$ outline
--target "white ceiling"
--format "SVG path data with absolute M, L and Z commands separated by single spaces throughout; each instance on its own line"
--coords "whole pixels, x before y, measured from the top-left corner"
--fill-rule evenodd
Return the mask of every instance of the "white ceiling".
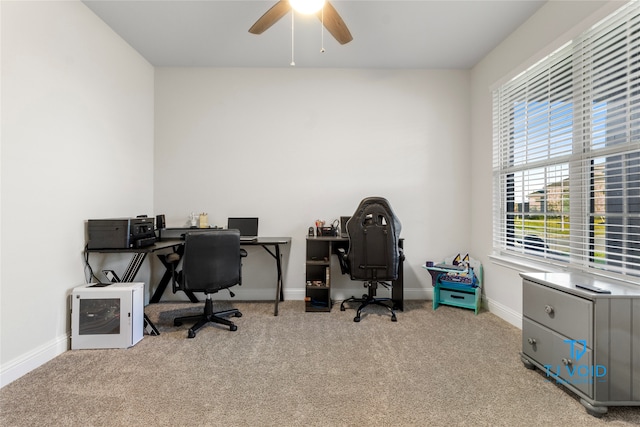
M 546 0 L 333 0 L 332 2 L 355 39 L 346 45 L 339 45 L 328 32 L 324 31 L 317 17 L 295 14 L 294 29 L 294 58 L 296 67 L 315 68 L 390 68 L 467 69 L 472 67 L 544 4 Z M 261 35 L 250 34 L 247 29 L 278 0 L 82 0 L 95 13 L 154 66 L 205 67 L 289 67 L 292 59 L 292 21 L 290 13 Z M 320 52 L 322 45 L 326 52 Z

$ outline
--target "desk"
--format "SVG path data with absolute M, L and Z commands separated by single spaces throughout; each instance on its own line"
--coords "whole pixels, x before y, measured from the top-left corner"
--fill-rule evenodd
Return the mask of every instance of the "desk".
M 275 259 L 276 263 L 277 276 L 276 291 L 274 311 L 274 316 L 278 316 L 278 305 L 279 301 L 284 301 L 282 262 L 281 263 L 282 256 L 280 246 L 291 243 L 291 237 L 259 237 L 255 240 L 250 242 L 241 242 L 241 245 L 252 246 L 260 246 L 264 249 Z M 275 253 L 269 248 L 273 247 Z
M 121 280 L 127 282 L 132 282 L 139 270 L 147 254 L 170 248 L 175 252 L 182 255 L 184 241 L 178 237 L 165 238 L 151 246 L 141 248 L 119 249 L 93 249 L 87 250 L 87 252 L 110 253 L 132 253 L 134 254 L 130 262 L 124 275 Z M 275 301 L 274 310 L 274 316 L 278 316 L 278 305 L 279 301 L 284 301 L 282 260 L 281 245 L 291 244 L 291 237 L 260 237 L 253 241 L 245 241 L 241 242 L 241 246 L 260 246 L 264 249 L 275 259 L 277 276 Z M 159 302 L 168 285 L 172 279 L 172 273 L 171 264 L 166 261 L 167 254 L 158 254 L 157 256 L 165 267 L 165 271 L 154 292 L 149 303 L 155 303 Z M 208 229 L 193 229 L 186 228 L 182 229 L 169 229 L 183 233 L 190 231 L 205 231 Z M 189 291 L 184 291 L 192 302 L 198 302 L 197 297 Z
M 347 253 L 350 239 L 344 237 L 332 236 L 321 236 L 319 237 L 307 237 L 306 244 L 306 280 L 305 307 L 307 312 L 327 312 L 331 310 L 332 303 L 330 293 L 331 283 L 331 265 L 330 258 L 333 254 L 340 256 L 337 251 L 342 248 Z M 398 271 L 398 278 L 392 282 L 391 293 L 394 308 L 403 311 L 403 261 L 401 257 L 399 262 Z M 404 239 L 402 237 L 399 241 L 399 245 L 402 249 Z M 321 285 L 313 285 L 318 282 Z
M 283 284 L 282 257 L 280 245 L 290 244 L 292 238 L 288 237 L 260 237 L 252 241 L 241 241 L 241 246 L 260 246 L 264 249 L 275 259 L 277 276 L 276 287 L 276 293 L 274 307 L 274 316 L 278 316 L 278 305 L 279 301 L 284 301 Z M 159 302 L 171 278 L 171 265 L 166 262 L 166 255 L 158 255 L 166 270 L 149 303 L 155 303 Z M 198 302 L 197 297 L 187 294 L 193 302 Z M 199 230 L 197 229 L 171 229 L 174 230 L 182 230 L 183 233 L 188 231 Z M 176 251 L 182 255 L 182 246 Z M 178 240 L 181 244 L 183 240 Z M 205 231 L 207 229 L 199 229 Z
M 120 279 L 121 282 L 133 282 L 148 254 L 158 251 L 170 249 L 176 251 L 182 246 L 182 242 L 174 240 L 168 241 L 158 242 L 152 245 L 140 248 L 106 249 L 85 249 L 87 254 L 86 259 L 88 265 L 88 253 L 94 252 L 97 253 L 132 253 L 133 255 L 124 273 Z M 145 328 L 150 335 L 159 335 L 159 332 L 155 326 L 145 314 L 144 319 Z M 193 293 L 190 297 L 194 298 Z

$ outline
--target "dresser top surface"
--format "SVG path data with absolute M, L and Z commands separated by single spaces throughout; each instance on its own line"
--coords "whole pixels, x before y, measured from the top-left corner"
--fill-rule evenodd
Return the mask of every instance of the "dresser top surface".
M 521 273 L 521 278 L 537 283 L 577 295 L 589 298 L 605 298 L 636 297 L 640 298 L 640 283 L 636 285 L 608 278 L 573 272 L 564 272 L 562 273 Z M 611 293 L 600 293 L 579 287 L 581 286 L 600 288 Z

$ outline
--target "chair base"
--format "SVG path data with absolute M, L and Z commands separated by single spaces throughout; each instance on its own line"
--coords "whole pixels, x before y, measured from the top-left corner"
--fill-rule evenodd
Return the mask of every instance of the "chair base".
M 341 303 L 340 310 L 345 312 L 345 303 L 355 302 L 362 304 L 358 307 L 356 315 L 354 318 L 354 322 L 359 322 L 361 319 L 361 313 L 364 308 L 370 305 L 377 305 L 385 308 L 390 311 L 391 317 L 391 321 L 396 322 L 397 320 L 393 300 L 390 298 L 375 298 L 370 288 L 369 295 L 365 294 L 360 298 L 351 297 L 346 299 Z
M 213 311 L 213 302 L 209 295 L 205 302 L 204 310 L 204 314 L 179 317 L 174 319 L 174 326 L 180 326 L 183 322 L 196 320 L 197 321 L 188 331 L 188 338 L 195 338 L 197 331 L 209 323 L 216 323 L 228 326 L 231 331 L 236 331 L 237 327 L 233 322 L 225 318 L 230 316 L 241 317 L 242 313 L 237 309 L 232 309 L 216 312 Z

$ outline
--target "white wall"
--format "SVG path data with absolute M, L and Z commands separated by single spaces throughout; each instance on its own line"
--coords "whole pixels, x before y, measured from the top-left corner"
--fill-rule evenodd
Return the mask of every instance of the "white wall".
M 67 349 L 69 325 L 68 296 L 72 288 L 85 282 L 82 253 L 85 242 L 84 221 L 89 218 L 122 217 L 151 211 L 153 193 L 153 67 L 118 37 L 84 5 L 74 1 L 13 2 L 1 1 L 2 75 L 1 171 L 2 183 L 0 315 L 0 337 L 1 384 L 4 385 Z M 95 257 L 97 270 L 101 262 Z
M 492 311 L 520 328 L 521 322 L 522 304 L 521 271 L 531 271 L 535 266 L 519 266 L 510 264 L 507 268 L 503 262 L 489 259 L 492 251 L 492 108 L 491 87 L 508 77 L 512 77 L 569 40 L 574 36 L 624 3 L 620 1 L 550 1 L 479 63 L 472 71 L 471 77 L 472 135 L 472 155 L 474 159 L 471 182 L 473 207 L 472 224 L 472 250 L 483 261 L 485 277 L 485 293 Z
M 405 294 L 407 298 L 426 298 L 431 292 L 430 277 L 421 267 L 428 258 L 437 260 L 470 246 L 470 180 L 469 85 L 468 72 L 447 70 L 227 69 L 157 68 L 155 78 L 155 213 L 165 213 L 168 226 L 184 226 L 190 212 L 208 212 L 212 224 L 225 225 L 228 216 L 260 216 L 260 235 L 294 237 L 286 254 L 285 299 L 302 299 L 304 295 L 305 235 L 317 218 L 330 222 L 342 215 L 351 215 L 363 197 L 375 195 L 386 196 L 402 223 L 405 240 Z M 237 299 L 274 299 L 275 272 L 272 258 L 260 248 L 254 248 L 243 266 L 243 286 L 236 291 Z M 338 299 L 363 293 L 362 285 L 342 277 L 334 284 L 332 297 Z

